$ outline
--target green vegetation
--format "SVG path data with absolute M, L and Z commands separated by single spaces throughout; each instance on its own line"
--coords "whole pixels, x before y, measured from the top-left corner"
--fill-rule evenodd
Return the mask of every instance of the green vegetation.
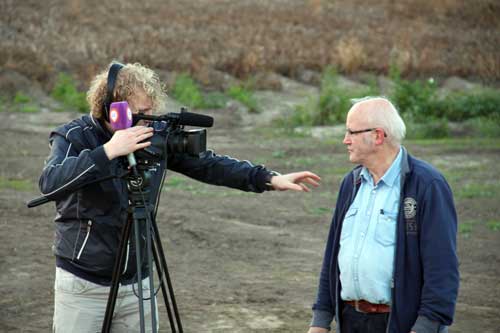
M 394 66 L 390 69 L 390 77 L 394 84 L 389 97 L 396 106 L 407 124 L 407 138 L 412 139 L 435 138 L 446 138 L 452 134 L 452 128 L 450 122 L 461 122 L 461 135 L 472 137 L 490 137 L 495 138 L 500 136 L 500 94 L 496 90 L 486 89 L 467 92 L 453 93 L 445 97 L 439 97 L 436 83 L 433 79 L 412 81 L 403 79 L 398 69 Z M 337 73 L 332 68 L 328 68 L 323 75 L 320 90 L 319 97 L 310 99 L 303 105 L 298 106 L 290 116 L 284 120 L 277 123 L 286 127 L 324 125 L 344 124 L 346 114 L 355 99 L 366 96 L 380 95 L 374 80 L 370 80 L 368 88 L 357 90 L 348 89 L 339 86 Z
M 433 121 L 423 122 L 406 122 L 406 126 L 407 130 L 406 137 L 408 139 L 429 139 L 444 138 L 449 137 L 450 133 L 449 122 L 445 119 L 434 119 Z
M 500 221 L 491 220 L 493 221 L 487 221 L 487 227 L 491 230 L 496 231 L 500 231 Z
M 314 215 L 330 215 L 332 211 L 332 208 L 326 207 L 314 207 L 310 209 L 309 208 L 309 212 Z
M 315 125 L 324 125 L 344 123 L 347 111 L 352 104 L 352 100 L 358 98 L 375 94 L 375 90 L 372 86 L 367 89 L 355 90 L 350 90 L 339 86 L 338 81 L 338 76 L 336 72 L 333 68 L 327 68 L 323 74 L 318 98 L 312 98 L 304 105 L 299 105 L 288 119 L 285 119 L 283 125 L 288 126 L 295 126 L 304 125 L 308 126 Z
M 471 232 L 472 232 L 472 223 L 466 222 L 462 223 L 459 223 L 458 226 L 458 230 L 459 234 L 463 234 L 465 237 L 469 237 Z
M 253 94 L 252 82 L 250 81 L 243 84 L 231 86 L 226 93 L 232 98 L 240 102 L 244 105 L 248 107 L 249 112 L 260 112 L 257 101 Z
M 39 110 L 37 106 L 33 103 L 32 102 L 31 98 L 25 94 L 21 92 L 17 92 L 13 99 L 13 106 L 12 110 L 18 111 L 20 112 L 29 113 L 38 112 Z
M 390 70 L 390 77 L 394 83 L 394 88 L 391 95 L 391 100 L 404 117 L 406 121 L 412 121 L 417 123 L 424 122 L 428 123 L 436 118 L 434 112 L 434 106 L 436 102 L 437 94 L 437 87 L 435 81 L 431 79 L 424 81 L 417 80 L 413 81 L 408 81 L 401 78 L 399 70 L 394 65 Z
M 192 108 L 199 108 L 203 107 L 204 103 L 203 96 L 199 88 L 192 78 L 187 74 L 183 73 L 176 77 L 171 93 L 171 94 L 176 100 L 185 105 Z
M 13 102 L 16 104 L 24 104 L 29 103 L 31 102 L 31 98 L 23 93 L 18 91 L 14 97 Z
M 489 89 L 485 89 L 478 91 L 473 91 L 468 93 L 458 92 L 449 95 L 442 100 L 435 101 L 434 108 L 435 114 L 439 117 L 443 117 L 451 121 L 463 121 L 480 117 L 483 119 L 487 118 L 497 123 L 497 125 L 500 124 L 500 92 Z
M 30 181 L 22 179 L 9 179 L 2 177 L 0 177 L 0 189 L 12 189 L 18 191 L 29 191 L 32 189 L 33 185 Z
M 456 198 L 489 198 L 498 197 L 500 194 L 500 188 L 499 184 L 489 184 L 473 183 L 469 183 L 471 184 L 466 184 L 460 187 L 456 194 Z
M 410 123 L 408 135 L 409 138 L 444 138 L 450 135 L 449 121 L 464 122 L 467 136 L 484 137 L 500 137 L 500 93 L 489 89 L 477 91 L 453 93 L 443 98 L 439 98 L 437 92 L 437 86 L 433 78 L 426 81 L 410 81 L 402 79 L 397 68 L 391 67 L 390 77 L 395 84 L 393 91 L 390 97 L 406 121 Z
M 6 110 L 8 109 L 6 104 L 7 102 L 7 98 L 5 96 L 1 95 L 0 96 L 0 112 L 8 111 Z
M 216 108 L 214 109 L 220 108 L 224 108 L 229 100 L 229 99 L 224 93 L 218 92 L 211 92 L 204 95 L 204 107 L 207 108 Z
M 65 73 L 60 73 L 57 78 L 56 83 L 51 93 L 52 97 L 62 103 L 64 107 L 77 110 L 78 112 L 85 113 L 88 111 L 88 105 L 86 99 L 86 94 L 77 90 L 76 84 L 72 77 Z M 63 109 L 58 111 L 64 111 Z
M 203 94 L 196 82 L 186 73 L 183 73 L 176 77 L 171 93 L 172 97 L 181 103 L 191 108 L 197 108 L 201 109 L 206 108 L 219 108 L 224 107 L 228 100 L 227 96 L 219 92 L 215 92 Z

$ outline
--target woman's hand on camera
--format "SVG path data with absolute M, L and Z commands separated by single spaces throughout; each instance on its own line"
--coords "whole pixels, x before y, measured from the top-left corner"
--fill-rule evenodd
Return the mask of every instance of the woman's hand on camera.
M 148 142 L 141 142 L 149 138 L 153 135 L 153 128 L 149 127 L 139 126 L 135 126 L 130 128 L 116 131 L 113 135 L 111 139 L 104 146 L 104 150 L 109 160 L 113 159 L 120 156 L 124 156 L 137 150 L 147 147 L 152 143 Z

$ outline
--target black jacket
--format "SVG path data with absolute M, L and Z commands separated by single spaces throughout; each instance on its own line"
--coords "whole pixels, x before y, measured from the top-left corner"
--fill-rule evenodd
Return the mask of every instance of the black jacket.
M 89 116 L 84 116 L 55 129 L 50 135 L 49 140 L 51 151 L 39 181 L 40 190 L 45 197 L 56 202 L 57 213 L 55 218 L 56 228 L 53 250 L 57 258 L 57 265 L 87 280 L 104 285 L 110 284 L 113 266 L 123 226 L 127 220 L 129 203 L 128 198 L 127 183 L 124 178 L 116 178 L 126 170 L 125 158 L 119 158 L 109 161 L 102 146 L 112 137 L 99 121 Z M 149 203 L 157 205 L 161 184 L 166 167 L 172 170 L 206 183 L 231 187 L 245 191 L 262 192 L 266 189 L 265 181 L 270 172 L 262 166 L 255 166 L 246 161 L 242 162 L 226 156 L 219 156 L 208 150 L 198 158 L 182 154 L 174 154 L 152 166 Z M 136 272 L 135 257 L 135 245 L 131 236 L 129 247 L 128 263 L 122 278 L 122 283 L 130 283 L 134 281 Z M 104 181 L 94 182 L 101 178 L 114 177 Z

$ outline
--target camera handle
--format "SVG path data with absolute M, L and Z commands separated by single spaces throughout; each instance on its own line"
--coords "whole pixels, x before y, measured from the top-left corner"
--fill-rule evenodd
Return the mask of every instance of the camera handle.
M 142 286 L 142 261 L 140 241 L 140 225 L 146 225 L 146 250 L 145 257 L 148 262 L 152 328 L 153 332 L 157 332 L 156 303 L 152 265 L 152 253 L 153 255 L 168 316 L 172 333 L 183 332 L 182 326 L 166 261 L 157 225 L 155 219 L 151 214 L 148 209 L 149 202 L 144 198 L 149 198 L 148 179 L 147 171 L 143 171 L 139 176 L 130 176 L 127 180 L 130 204 L 129 209 L 129 216 L 123 228 L 119 246 L 113 269 L 111 287 L 102 328 L 102 332 L 110 332 L 112 321 L 119 285 L 120 276 L 124 267 L 128 242 L 130 238 L 132 226 L 134 226 L 136 257 L 140 323 L 141 328 L 140 333 L 145 332 L 145 323 L 143 302 L 144 300 Z

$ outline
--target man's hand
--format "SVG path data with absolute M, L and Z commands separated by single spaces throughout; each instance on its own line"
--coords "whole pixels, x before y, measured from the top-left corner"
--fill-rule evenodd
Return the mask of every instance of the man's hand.
M 326 329 L 325 328 L 317 327 L 316 327 L 310 327 L 308 331 L 308 333 L 327 333 L 330 331 Z
M 319 186 L 320 177 L 313 173 L 308 171 L 304 171 L 302 172 L 290 173 L 285 175 L 273 176 L 271 179 L 271 184 L 275 190 L 283 191 L 288 190 L 299 191 L 310 192 L 310 190 L 304 183 L 310 184 L 315 187 Z
M 121 130 L 116 131 L 113 135 L 110 141 L 104 144 L 104 150 L 109 160 L 111 160 L 119 156 L 124 156 L 135 151 L 149 146 L 152 143 L 148 142 L 138 143 L 144 140 L 151 137 L 153 134 L 153 128 L 141 126 L 136 126 L 127 129 Z

